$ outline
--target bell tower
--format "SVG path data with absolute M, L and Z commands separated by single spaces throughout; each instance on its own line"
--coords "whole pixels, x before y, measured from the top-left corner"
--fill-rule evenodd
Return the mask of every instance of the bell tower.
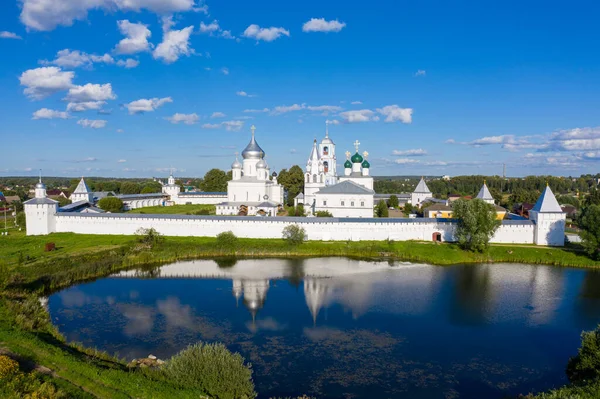
M 336 147 L 334 142 L 329 138 L 328 129 L 329 121 L 326 121 L 326 134 L 324 138 L 319 145 L 319 153 L 320 157 L 323 167 L 323 172 L 325 176 L 325 185 L 328 186 L 332 185 L 337 184 L 337 168 Z

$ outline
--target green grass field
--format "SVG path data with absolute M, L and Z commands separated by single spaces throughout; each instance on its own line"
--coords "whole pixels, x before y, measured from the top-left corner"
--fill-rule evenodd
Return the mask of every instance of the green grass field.
M 175 214 L 190 215 L 203 214 L 198 212 L 203 212 L 208 211 L 210 215 L 214 215 L 216 211 L 215 205 L 175 205 L 171 206 L 162 206 L 148 207 L 137 209 L 131 210 L 126 213 L 147 214 Z

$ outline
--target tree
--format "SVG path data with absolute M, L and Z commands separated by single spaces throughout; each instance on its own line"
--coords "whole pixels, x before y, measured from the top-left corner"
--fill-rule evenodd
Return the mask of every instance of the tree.
M 304 205 L 300 203 L 297 207 L 293 207 L 293 206 L 288 208 L 288 216 L 291 216 L 302 217 L 306 216 Z
M 600 380 L 600 326 L 593 331 L 582 332 L 582 343 L 577 355 L 571 358 L 568 363 L 566 373 L 568 378 L 571 383 L 587 383 Z
M 23 212 L 24 210 L 24 206 L 22 202 L 21 201 L 14 200 L 11 204 L 14 208 L 15 212 Z
M 584 199 L 584 206 L 596 205 L 600 205 L 600 191 L 596 188 L 591 188 L 589 194 Z
M 474 251 L 483 252 L 488 246 L 491 238 L 500 225 L 495 208 L 493 205 L 487 203 L 480 199 L 474 199 L 469 201 L 460 199 L 453 203 L 453 217 L 458 220 L 458 224 L 456 228 L 456 237 L 459 244 L 463 249 Z
M 389 199 L 388 204 L 389 207 L 398 208 L 399 204 L 399 201 L 397 196 L 395 195 L 391 195 Z
M 98 206 L 102 209 L 107 212 L 117 213 L 122 211 L 124 205 L 122 200 L 116 197 L 106 197 L 101 199 L 98 203 Z
M 63 207 L 69 204 L 71 204 L 71 200 L 70 200 L 67 198 L 61 196 L 57 198 L 59 205 L 59 207 Z
M 299 226 L 294 224 L 295 225 L 289 225 L 284 228 L 282 234 L 283 239 L 289 244 L 295 246 L 303 243 L 307 238 L 305 229 Z
M 600 249 L 600 205 L 591 205 L 584 208 L 583 209 L 578 219 L 578 225 L 582 230 L 581 234 L 582 244 L 587 253 L 593 258 L 598 259 L 600 254 L 599 247 Z
M 304 184 L 304 173 L 298 165 L 294 165 L 288 170 L 284 169 L 280 171 L 278 178 L 278 183 L 282 185 L 287 193 L 287 206 L 293 206 L 295 197 L 301 192 Z
M 389 211 L 386 203 L 384 200 L 380 200 L 378 204 L 376 205 L 375 212 L 377 216 L 377 217 L 384 218 L 389 217 Z
M 139 184 L 132 182 L 123 182 L 120 187 L 120 193 L 123 194 L 138 194 L 141 192 L 141 188 Z
M 142 194 L 151 193 L 159 193 L 162 191 L 162 187 L 160 183 L 152 181 L 145 184 L 141 191 Z
M 407 216 L 412 213 L 413 209 L 413 208 L 412 204 L 408 203 L 407 202 L 404 206 L 403 211 L 406 216 Z
M 227 174 L 227 173 L 219 169 L 213 168 L 206 173 L 203 180 L 200 185 L 201 190 L 207 192 L 223 192 L 227 191 L 227 183 L 230 179 Z
M 333 215 L 328 211 L 317 211 L 315 216 L 318 217 L 333 217 Z

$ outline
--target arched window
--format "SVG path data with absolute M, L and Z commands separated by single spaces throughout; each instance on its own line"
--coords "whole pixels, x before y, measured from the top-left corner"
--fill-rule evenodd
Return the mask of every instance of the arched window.
M 326 145 L 323 149 L 323 155 L 328 155 L 329 151 L 328 145 L 327 147 Z
M 313 174 L 313 183 L 317 183 L 317 175 L 315 174 Z
M 306 177 L 306 182 L 309 183 L 310 181 L 310 176 L 307 172 Z
M 326 161 L 323 163 L 324 167 L 324 172 L 327 173 L 328 173 L 329 169 L 329 166 L 327 161 Z M 325 148 L 327 148 L 326 146 Z

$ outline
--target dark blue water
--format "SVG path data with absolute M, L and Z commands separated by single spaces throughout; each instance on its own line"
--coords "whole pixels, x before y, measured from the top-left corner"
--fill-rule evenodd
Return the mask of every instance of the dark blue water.
M 162 267 L 153 271 L 131 271 L 64 290 L 49 297 L 49 311 L 58 328 L 69 339 L 130 359 L 153 354 L 164 360 L 193 342 L 222 342 L 252 363 L 255 383 L 261 398 L 305 394 L 328 398 L 495 398 L 549 389 L 566 383 L 564 372 L 567 361 L 579 347 L 581 331 L 594 328 L 600 321 L 600 273 L 588 270 L 522 265 L 438 266 L 378 263 L 330 258 L 303 260 L 246 260 L 235 263 L 206 261 L 184 262 Z

